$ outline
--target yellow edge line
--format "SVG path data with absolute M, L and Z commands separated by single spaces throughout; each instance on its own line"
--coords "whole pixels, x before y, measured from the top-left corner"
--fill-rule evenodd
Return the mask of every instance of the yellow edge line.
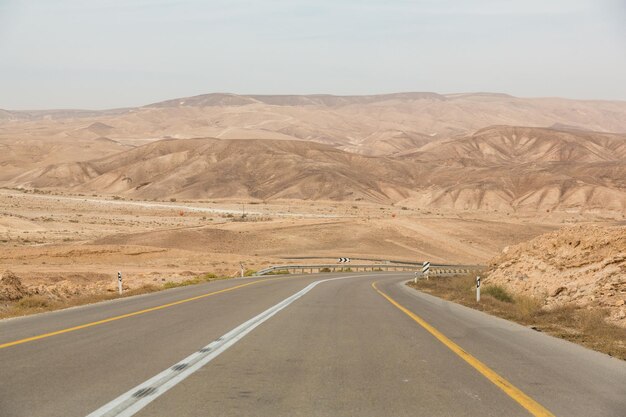
M 259 280 L 212 292 L 162 305 L 117 316 L 72 327 L 34 336 L 6 343 L 0 345 L 0 349 L 22 344 L 50 337 L 75 331 L 103 324 L 155 311 L 207 297 L 231 291 L 264 281 L 274 280 L 275 278 L 270 279 Z
M 552 413 L 512 384 L 469 353 L 465 351 L 459 346 L 435 328 L 418 316 L 381 291 L 376 286 L 377 282 L 373 282 L 372 286 L 375 290 L 392 304 L 420 325 L 442 343 L 465 361 L 519 404 L 534 416 L 539 417 L 555 417 Z

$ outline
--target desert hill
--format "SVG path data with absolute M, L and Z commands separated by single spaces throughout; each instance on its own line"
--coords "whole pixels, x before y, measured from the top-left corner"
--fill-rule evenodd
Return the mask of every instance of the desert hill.
M 312 106 L 337 107 L 355 104 L 367 104 L 383 102 L 390 100 L 419 100 L 426 99 L 444 101 L 446 97 L 437 93 L 423 92 L 409 92 L 403 93 L 351 96 L 339 96 L 327 94 L 305 95 L 240 95 L 224 93 L 213 93 L 178 99 L 173 99 L 144 106 L 161 108 L 168 107 L 179 107 L 183 106 L 192 107 L 225 106 L 241 106 L 260 103 L 277 106 Z
M 43 136 L 55 137 L 60 135 L 80 139 L 104 136 L 127 145 L 140 145 L 150 141 L 170 138 L 183 139 L 198 137 L 214 137 L 228 139 L 270 139 L 315 141 L 355 153 L 370 155 L 387 155 L 412 150 L 429 142 L 465 136 L 491 125 L 536 126 L 567 126 L 571 129 L 579 129 L 603 132 L 626 132 L 626 102 L 610 101 L 571 100 L 554 98 L 518 98 L 503 94 L 476 93 L 472 94 L 443 94 L 418 92 L 361 96 L 307 95 L 258 95 L 210 94 L 164 101 L 141 107 L 101 111 L 81 110 L 0 111 L 0 138 Z M 103 125 L 110 127 L 105 133 L 92 129 Z
M 626 160 L 618 158 L 623 149 L 623 136 L 585 133 L 594 136 L 588 141 L 583 137 L 577 144 L 573 133 L 556 132 L 553 138 L 539 128 L 539 133 L 546 136 L 543 140 L 525 139 L 521 133 L 538 131 L 531 128 L 495 127 L 473 136 L 442 144 L 444 158 L 423 158 L 426 154 L 437 152 L 437 147 L 427 145 L 414 155 L 396 158 L 363 156 L 314 142 L 269 140 L 171 139 L 154 142 L 113 155 L 86 161 L 55 164 L 30 170 L 0 185 L 15 187 L 63 189 L 79 192 L 93 192 L 124 195 L 139 198 L 233 198 L 317 200 L 391 202 L 442 209 L 540 212 L 561 211 L 584 211 L 624 213 L 626 209 Z M 462 151 L 453 152 L 454 146 L 461 150 L 470 145 L 471 164 Z M 523 145 L 509 137 L 510 132 L 519 132 Z M 565 146 L 575 152 L 563 152 Z
M 174 197 L 195 198 L 246 197 L 262 199 L 277 198 L 338 200 L 363 199 L 388 202 L 408 196 L 413 176 L 410 163 L 382 158 L 371 158 L 345 152 L 322 144 L 298 141 L 194 139 L 180 140 L 171 139 L 151 143 L 108 157 L 87 161 L 52 165 L 30 171 L 14 179 L 10 185 L 40 188 L 62 188 L 80 191 L 94 191 L 127 195 L 144 198 L 157 198 Z
M 93 139 L 76 139 L 62 136 L 63 137 L 45 138 L 32 137 L 22 138 L 0 138 L 0 181 L 9 181 L 29 170 L 35 169 L 54 164 L 87 160 L 117 153 L 130 148 L 130 147 L 104 137 L 100 137 Z
M 551 162 L 574 162 L 579 163 L 621 161 L 626 160 L 626 135 L 608 134 L 604 133 L 546 128 L 506 126 L 492 126 L 480 130 L 469 136 L 446 141 L 427 144 L 412 152 L 405 152 L 403 156 L 418 160 L 467 164 L 479 166 Z
M 219 93 L 169 100 L 137 108 L 105 110 L 0 111 L 0 186 L 45 188 L 132 196 L 139 198 L 235 198 L 370 201 L 458 210 L 541 211 L 582 211 L 624 213 L 626 209 L 626 133 L 606 133 L 626 131 L 626 102 L 518 98 L 503 94 L 478 93 L 468 94 L 407 93 L 361 96 L 305 95 L 242 95 Z
M 556 210 L 569 211 L 578 209 L 622 212 L 626 211 L 626 135 L 608 134 L 594 132 L 525 127 L 494 126 L 480 130 L 472 135 L 451 140 L 427 144 L 417 150 L 399 155 L 400 159 L 423 163 L 437 164 L 433 180 L 438 186 L 420 201 L 439 208 L 506 210 L 511 207 L 523 211 L 547 211 Z

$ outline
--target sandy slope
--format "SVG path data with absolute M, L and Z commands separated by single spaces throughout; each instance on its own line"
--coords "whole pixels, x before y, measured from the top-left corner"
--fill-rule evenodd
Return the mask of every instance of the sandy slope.
M 535 238 L 527 242 L 505 248 L 502 254 L 490 261 L 491 265 L 488 282 L 503 284 L 517 292 L 528 294 L 542 299 L 549 306 L 573 303 L 580 305 L 604 307 L 610 309 L 610 319 L 626 328 L 626 226 L 605 227 L 594 225 L 579 225 L 558 230 Z
M 498 253 L 504 246 L 516 243 L 555 228 L 564 218 L 545 219 L 540 222 L 506 216 L 464 217 L 454 213 L 433 212 L 362 203 L 350 204 L 292 202 L 279 204 L 261 204 L 253 207 L 263 215 L 249 215 L 245 221 L 224 213 L 181 210 L 181 206 L 200 207 L 235 211 L 240 205 L 232 203 L 171 203 L 176 207 L 145 205 L 100 204 L 96 198 L 44 196 L 3 191 L 0 195 L 0 248 L 0 271 L 12 270 L 26 287 L 56 297 L 70 297 L 79 293 L 115 290 L 117 271 L 123 270 L 126 284 L 131 288 L 147 283 L 178 281 L 204 273 L 235 275 L 241 261 L 251 270 L 288 262 L 284 257 L 315 256 L 332 260 L 344 256 L 420 261 L 426 259 L 436 262 L 481 263 Z M 304 215 L 328 214 L 334 218 L 311 218 Z M 271 213 L 291 213 L 294 217 L 274 217 Z

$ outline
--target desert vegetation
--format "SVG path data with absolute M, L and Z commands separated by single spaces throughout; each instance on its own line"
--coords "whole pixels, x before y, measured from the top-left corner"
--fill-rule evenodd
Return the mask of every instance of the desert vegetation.
M 626 360 L 626 329 L 606 321 L 610 313 L 606 309 L 581 307 L 571 304 L 563 304 L 546 307 L 545 300 L 537 297 L 513 293 L 504 286 L 495 284 L 484 284 L 481 291 L 481 301 L 476 303 L 476 278 L 473 274 L 449 277 L 435 277 L 428 280 L 422 279 L 415 283 L 411 281 L 407 284 L 416 289 L 487 313 L 518 322 L 535 330 L 544 332 L 588 347 L 621 359 Z

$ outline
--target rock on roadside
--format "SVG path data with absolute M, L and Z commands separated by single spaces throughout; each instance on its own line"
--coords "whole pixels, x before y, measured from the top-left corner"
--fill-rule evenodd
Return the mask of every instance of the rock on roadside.
M 0 301 L 17 301 L 30 294 L 26 287 L 22 283 L 19 277 L 12 272 L 8 270 L 1 275 L 0 280 Z

